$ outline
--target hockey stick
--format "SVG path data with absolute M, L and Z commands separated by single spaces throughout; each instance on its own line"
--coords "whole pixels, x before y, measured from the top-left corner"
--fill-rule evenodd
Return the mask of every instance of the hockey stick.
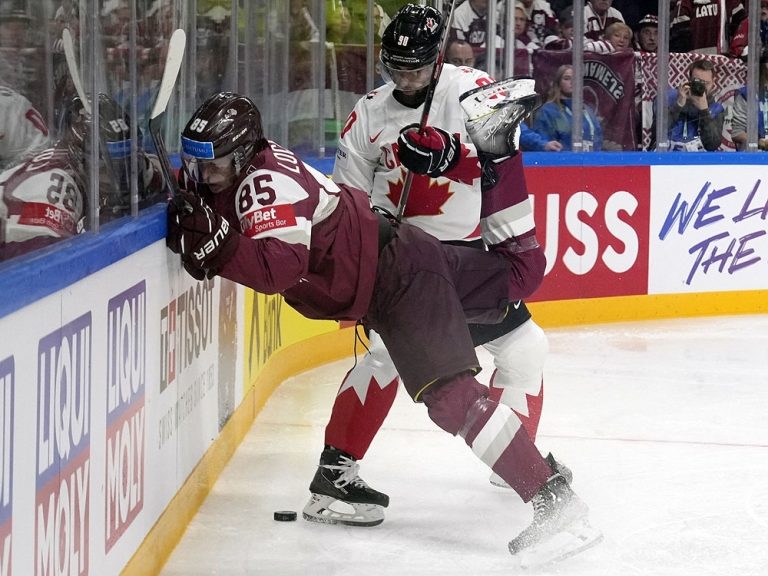
M 92 106 L 85 93 L 74 49 L 74 42 L 70 31 L 67 27 L 62 30 L 62 45 L 64 50 L 67 67 L 74 86 L 84 111 L 90 118 L 92 115 Z M 109 148 L 101 130 L 100 129 L 98 137 L 102 152 L 101 158 L 110 182 L 115 190 L 120 190 L 119 181 L 115 173 L 111 160 Z M 95 198 L 91 198 L 93 202 L 100 206 L 100 201 L 97 203 Z
M 163 123 L 167 107 L 175 85 L 182 64 L 186 43 L 186 35 L 183 29 L 176 29 L 170 38 L 164 70 L 159 89 L 149 120 L 149 132 L 154 144 L 164 178 L 171 192 L 172 199 L 176 199 L 180 189 L 170 162 L 162 133 Z
M 436 88 L 442 70 L 445 52 L 446 52 L 448 35 L 455 7 L 457 0 L 444 0 L 448 6 L 443 5 L 443 18 L 444 26 L 441 33 L 439 51 L 433 67 L 431 79 L 427 89 L 421 118 L 419 126 L 419 133 L 423 133 L 427 123 L 429 113 Z M 413 173 L 409 170 L 406 174 L 400 199 L 398 203 L 396 218 L 398 222 L 402 220 L 413 179 Z
M 73 38 L 68 28 L 64 28 L 62 32 L 62 43 L 65 55 L 67 66 L 76 91 L 87 114 L 91 115 L 91 106 L 85 95 L 79 70 L 74 51 Z

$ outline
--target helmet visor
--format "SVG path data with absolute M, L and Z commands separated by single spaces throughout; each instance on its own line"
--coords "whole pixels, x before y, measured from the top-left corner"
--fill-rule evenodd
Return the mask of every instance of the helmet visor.
M 233 183 L 236 177 L 236 172 L 231 154 L 218 158 L 214 158 L 213 149 L 210 143 L 193 141 L 182 136 L 182 152 L 181 157 L 183 166 L 187 174 L 194 182 L 207 185 L 213 193 L 221 192 Z
M 423 66 L 416 68 L 399 68 L 391 63 L 387 64 L 380 57 L 381 75 L 385 82 L 393 83 L 397 90 L 408 93 L 418 91 L 426 87 L 430 83 L 433 67 L 433 63 L 429 63 Z

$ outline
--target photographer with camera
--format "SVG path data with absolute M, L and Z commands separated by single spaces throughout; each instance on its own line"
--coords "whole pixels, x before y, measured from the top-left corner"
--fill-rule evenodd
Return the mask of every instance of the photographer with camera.
M 714 63 L 705 59 L 700 59 L 693 62 L 689 68 L 687 80 L 676 90 L 671 90 L 668 99 L 668 136 L 671 151 L 716 151 L 721 145 L 725 110 L 722 105 L 712 99 L 714 84 Z

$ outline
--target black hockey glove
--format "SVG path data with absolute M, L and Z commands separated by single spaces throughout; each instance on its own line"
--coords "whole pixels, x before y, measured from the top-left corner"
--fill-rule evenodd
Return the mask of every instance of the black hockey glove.
M 224 218 L 215 213 L 200 197 L 183 192 L 168 205 L 167 224 L 168 229 L 166 243 L 169 249 L 181 255 L 185 268 L 193 277 L 200 280 L 200 271 L 208 272 L 209 277 L 214 274 L 233 256 L 239 242 L 239 236 Z M 197 275 L 190 270 L 198 270 Z
M 398 138 L 398 156 L 404 166 L 415 173 L 428 175 L 434 178 L 441 176 L 456 166 L 461 157 L 461 144 L 458 136 L 449 134 L 444 130 L 430 126 L 425 127 L 423 133 L 419 133 L 417 124 L 412 124 L 402 129 Z

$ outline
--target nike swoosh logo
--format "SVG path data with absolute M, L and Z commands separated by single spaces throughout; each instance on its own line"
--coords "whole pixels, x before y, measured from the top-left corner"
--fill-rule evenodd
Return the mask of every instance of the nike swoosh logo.
M 381 129 L 377 134 L 371 137 L 369 137 L 369 139 L 371 143 L 375 143 L 376 141 L 382 133 L 384 129 Z
M 519 309 L 521 304 L 521 300 L 517 300 L 513 305 L 513 306 L 515 309 Z

